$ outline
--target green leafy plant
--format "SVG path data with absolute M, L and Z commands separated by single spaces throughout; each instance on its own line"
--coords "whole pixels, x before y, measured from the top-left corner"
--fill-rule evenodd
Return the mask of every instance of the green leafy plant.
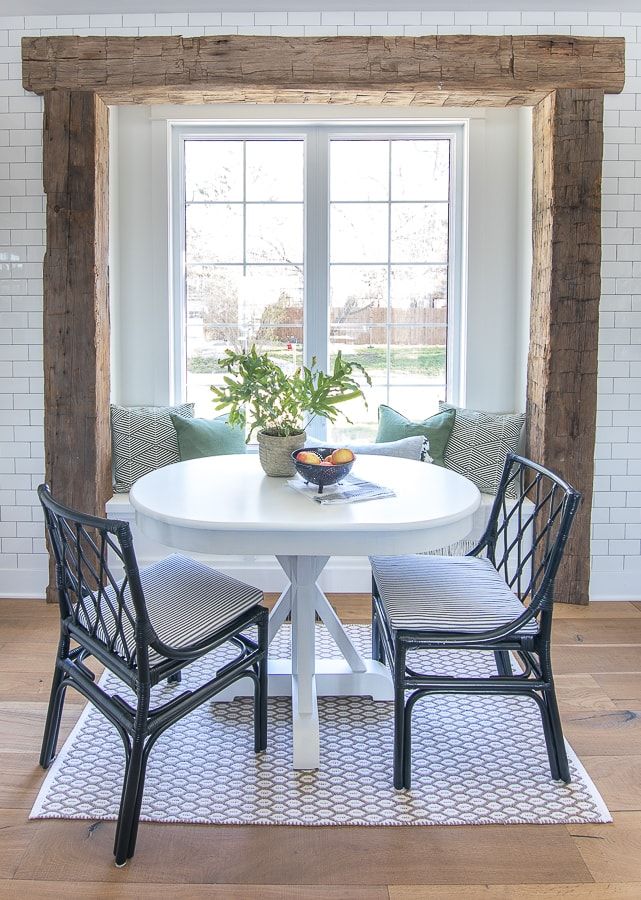
M 314 357 L 310 367 L 300 366 L 290 376 L 266 353 L 260 354 L 254 345 L 247 353 L 239 353 L 229 349 L 217 363 L 225 373 L 223 387 L 211 386 L 215 410 L 228 410 L 228 420 L 231 425 L 245 427 L 248 421 L 250 425 L 248 442 L 255 430 L 277 436 L 286 436 L 302 432 L 316 416 L 323 416 L 333 423 L 340 413 L 350 422 L 345 413 L 338 409 L 339 404 L 359 398 L 365 399 L 362 389 L 355 379 L 355 372 L 359 371 L 370 386 L 371 378 L 360 363 L 345 361 L 339 351 L 330 374 L 323 372 Z

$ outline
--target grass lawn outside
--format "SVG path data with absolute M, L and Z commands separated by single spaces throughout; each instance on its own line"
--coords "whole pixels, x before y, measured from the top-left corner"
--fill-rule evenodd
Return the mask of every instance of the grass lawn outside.
M 390 372 L 429 376 L 444 375 L 446 363 L 446 347 L 442 345 L 420 346 L 399 345 L 390 347 Z M 344 359 L 360 363 L 372 375 L 377 375 L 387 371 L 387 345 L 348 345 L 341 347 L 334 342 L 330 356 L 330 366 L 333 362 L 337 351 L 342 350 Z M 217 362 L 222 353 L 222 349 L 216 346 L 210 351 L 203 351 L 190 357 L 188 361 L 188 372 L 195 374 L 216 374 L 221 372 Z M 292 351 L 278 346 L 267 349 L 272 359 L 288 363 L 292 363 Z M 300 363 L 300 353 L 297 359 Z

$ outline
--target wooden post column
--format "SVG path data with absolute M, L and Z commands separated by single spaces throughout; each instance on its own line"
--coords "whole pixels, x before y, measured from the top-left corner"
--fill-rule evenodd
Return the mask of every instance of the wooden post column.
M 533 110 L 533 260 L 527 400 L 527 443 L 530 456 L 558 471 L 583 493 L 583 502 L 574 524 L 556 584 L 557 601 L 586 604 L 589 598 L 591 506 L 592 502 L 597 386 L 598 325 L 600 290 L 601 235 L 601 180 L 603 133 L 603 93 L 595 90 L 556 90 L 541 101 Z
M 106 501 L 111 494 L 111 461 L 109 419 L 110 374 L 109 369 L 108 231 L 108 108 L 94 92 L 54 90 L 45 92 L 43 174 L 47 203 L 47 249 L 44 261 L 45 472 L 55 498 L 88 513 L 104 515 Z M 54 599 L 55 579 L 50 577 L 48 600 Z

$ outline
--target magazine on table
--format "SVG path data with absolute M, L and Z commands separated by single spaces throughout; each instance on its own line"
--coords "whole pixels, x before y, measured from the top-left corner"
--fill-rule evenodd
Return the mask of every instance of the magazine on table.
M 289 487 L 321 505 L 337 505 L 391 497 L 395 496 L 395 492 L 389 488 L 348 474 L 341 482 L 331 485 L 324 486 L 322 494 L 318 492 L 318 486 L 312 483 L 305 483 L 301 478 L 291 479 L 286 483 Z

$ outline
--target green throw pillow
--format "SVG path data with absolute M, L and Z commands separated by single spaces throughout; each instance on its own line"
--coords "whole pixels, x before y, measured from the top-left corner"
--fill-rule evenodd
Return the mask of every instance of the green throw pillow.
M 456 414 L 454 410 L 447 410 L 436 414 L 420 422 L 414 422 L 390 407 L 385 405 L 380 405 L 378 428 L 376 443 L 396 441 L 415 436 L 423 436 L 427 438 L 429 443 L 429 455 L 436 465 L 444 466 L 444 452 L 454 424 Z
M 246 447 L 244 431 L 237 427 L 233 427 L 228 424 L 226 415 L 211 420 L 195 418 L 189 418 L 172 414 L 171 419 L 176 431 L 181 461 L 204 457 L 245 453 Z

